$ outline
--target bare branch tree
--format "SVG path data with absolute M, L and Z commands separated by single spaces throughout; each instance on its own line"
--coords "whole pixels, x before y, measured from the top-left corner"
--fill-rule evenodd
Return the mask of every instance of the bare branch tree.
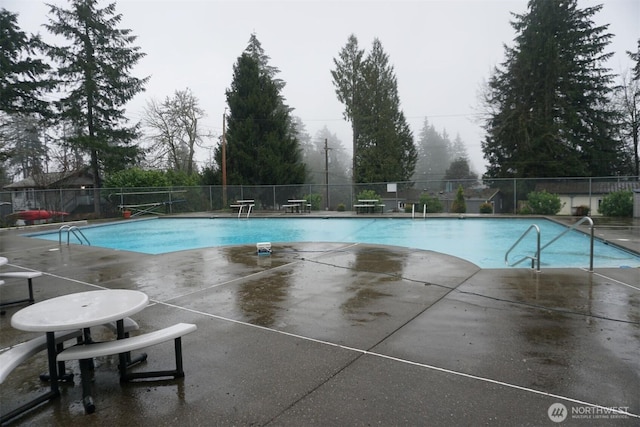
M 204 111 L 200 108 L 198 100 L 188 88 L 181 91 L 176 91 L 172 97 L 167 97 L 161 104 L 154 100 L 149 101 L 145 110 L 144 122 L 148 130 L 148 137 L 152 142 L 148 150 L 152 156 L 152 163 L 161 163 L 168 168 L 177 171 L 182 171 L 191 176 L 194 171 L 194 156 L 196 146 L 201 146 L 203 139 L 210 136 L 199 129 L 199 121 L 205 116 Z

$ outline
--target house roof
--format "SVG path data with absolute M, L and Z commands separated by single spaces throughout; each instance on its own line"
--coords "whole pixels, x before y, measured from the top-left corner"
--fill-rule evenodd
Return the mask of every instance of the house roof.
M 580 180 L 559 182 L 543 182 L 536 184 L 535 191 L 541 191 L 545 190 L 549 193 L 558 194 L 607 194 L 619 191 L 631 191 L 640 189 L 640 181 L 616 181 L 612 180 L 601 182 L 592 182 Z
M 86 186 L 93 186 L 93 179 L 91 174 L 86 169 L 79 171 L 53 172 L 40 174 L 36 177 L 30 176 L 20 181 L 4 186 L 3 189 L 10 190 L 33 188 L 37 189 L 56 188 L 64 188 Z
M 464 197 L 468 200 L 476 200 L 489 201 L 495 198 L 500 191 L 499 189 L 485 188 L 468 188 L 464 190 Z M 391 200 L 396 199 L 410 201 L 418 201 L 420 197 L 425 191 L 417 189 L 404 189 L 397 194 L 385 192 L 381 197 L 384 200 Z M 438 193 L 430 192 L 432 196 L 442 199 L 455 199 L 456 191 L 452 192 L 442 192 Z

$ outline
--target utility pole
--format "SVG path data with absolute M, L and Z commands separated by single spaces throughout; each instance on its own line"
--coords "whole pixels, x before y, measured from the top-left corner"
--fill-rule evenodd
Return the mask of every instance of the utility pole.
M 325 140 L 325 144 L 324 148 L 325 152 L 325 174 L 326 196 L 326 209 L 328 212 L 330 204 L 329 195 L 329 184 L 328 163 L 328 153 L 330 149 L 328 146 L 328 141 L 326 137 Z
M 226 106 L 223 115 L 223 122 L 222 145 L 222 163 L 221 167 L 222 175 L 223 199 L 223 209 L 227 208 L 227 187 L 226 164 L 226 114 L 227 108 Z

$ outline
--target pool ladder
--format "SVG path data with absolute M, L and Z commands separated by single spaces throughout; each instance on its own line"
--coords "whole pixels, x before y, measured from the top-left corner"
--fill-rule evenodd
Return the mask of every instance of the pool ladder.
M 81 245 L 82 245 L 86 242 L 87 245 L 91 245 L 89 241 L 79 228 L 76 226 L 63 225 L 59 230 L 59 244 L 62 244 L 62 234 L 65 230 L 67 234 L 67 245 L 69 245 L 70 235 L 73 234 L 77 238 Z
M 515 266 L 528 259 L 531 259 L 531 269 L 535 268 L 537 263 L 536 271 L 540 273 L 540 255 L 543 250 L 562 237 L 566 234 L 585 222 L 588 222 L 590 226 L 590 261 L 589 272 L 593 272 L 594 239 L 594 224 L 591 218 L 587 216 L 585 216 L 543 246 L 540 245 L 540 237 L 541 233 L 539 227 L 534 224 L 529 227 L 511 247 L 505 254 L 505 264 L 511 267 Z M 535 230 L 537 235 L 536 255 L 527 255 L 513 263 L 509 264 L 508 257 L 511 252 L 524 238 L 531 230 Z

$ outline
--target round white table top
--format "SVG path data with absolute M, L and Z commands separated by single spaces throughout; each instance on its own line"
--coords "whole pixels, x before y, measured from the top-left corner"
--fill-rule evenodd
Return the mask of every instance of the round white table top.
M 14 328 L 26 331 L 50 332 L 62 330 L 86 328 L 122 319 L 138 312 L 145 308 L 148 303 L 148 296 L 142 292 L 133 290 L 96 290 L 65 295 L 42 301 L 24 308 L 15 313 L 11 319 L 11 324 Z
M 5 257 L 0 257 L 0 266 L 8 263 L 8 259 Z

